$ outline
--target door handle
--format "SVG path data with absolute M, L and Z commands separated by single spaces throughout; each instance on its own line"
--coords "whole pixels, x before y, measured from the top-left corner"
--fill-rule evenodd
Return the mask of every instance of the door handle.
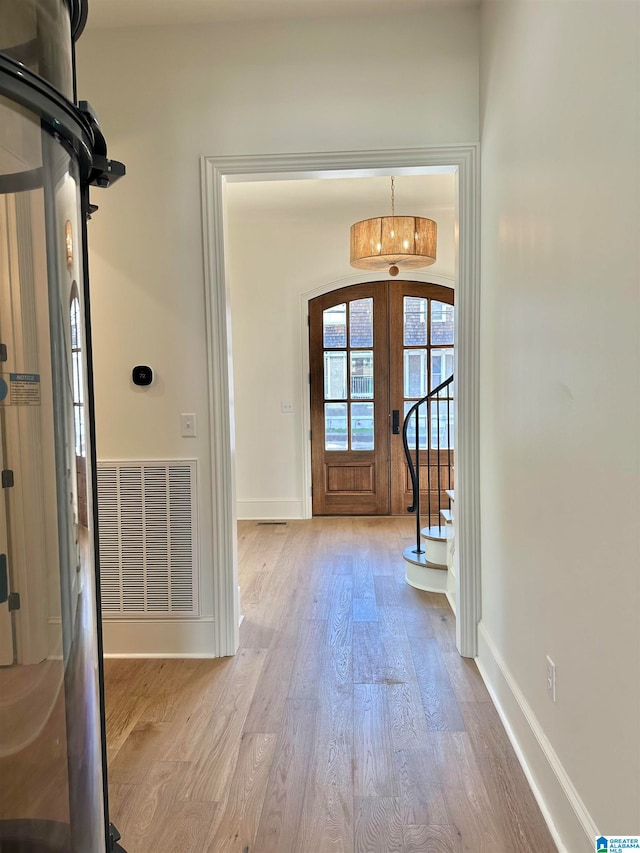
M 397 409 L 392 411 L 392 433 L 396 435 L 400 433 L 400 413 Z

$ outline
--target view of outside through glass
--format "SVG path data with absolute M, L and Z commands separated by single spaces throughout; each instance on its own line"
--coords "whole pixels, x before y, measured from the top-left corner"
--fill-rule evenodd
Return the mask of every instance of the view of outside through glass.
M 323 312 L 325 450 L 374 450 L 374 405 L 373 298 L 364 298 L 332 306 Z M 452 375 L 454 363 L 454 306 L 423 297 L 405 296 L 403 304 L 403 361 L 404 367 L 403 390 L 405 416 L 415 402 Z M 430 445 L 444 449 L 453 446 L 453 408 L 451 395 L 449 405 L 444 401 L 430 403 L 429 414 L 422 407 L 419 419 L 420 448 L 427 449 L 427 421 L 430 422 Z M 411 422 L 408 432 L 409 441 L 415 446 L 415 421 Z
M 323 312 L 324 382 L 324 392 L 325 450 L 374 450 L 374 355 L 372 350 L 373 342 L 373 298 L 364 298 L 333 306 Z
M 405 296 L 403 313 L 404 367 L 404 417 L 415 403 L 453 374 L 454 360 L 454 306 L 425 298 Z M 419 448 L 427 450 L 427 421 L 430 422 L 430 448 L 446 449 L 453 446 L 454 424 L 453 389 L 452 385 L 449 390 L 449 406 L 445 396 L 440 402 L 430 401 L 428 415 L 425 405 L 419 409 Z M 410 447 L 415 447 L 415 416 L 409 423 L 407 436 Z

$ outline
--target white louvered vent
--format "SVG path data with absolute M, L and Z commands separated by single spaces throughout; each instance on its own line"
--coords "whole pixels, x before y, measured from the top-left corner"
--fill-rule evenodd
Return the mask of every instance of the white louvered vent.
M 196 477 L 196 463 L 193 459 L 172 462 L 98 462 L 97 475 L 101 592 L 103 617 L 181 617 L 198 615 Z

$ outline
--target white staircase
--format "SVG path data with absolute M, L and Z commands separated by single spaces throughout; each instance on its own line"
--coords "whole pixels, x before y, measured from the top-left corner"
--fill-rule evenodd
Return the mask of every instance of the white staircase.
M 455 534 L 453 504 L 455 499 L 454 490 L 446 490 L 451 501 L 452 509 L 444 509 L 440 512 L 442 524 L 421 528 L 422 553 L 416 553 L 416 546 L 412 545 L 404 550 L 403 555 L 407 562 L 406 573 L 406 582 L 421 590 L 446 593 L 455 613 Z
M 421 590 L 447 594 L 455 609 L 455 577 L 449 577 L 455 573 L 454 563 L 455 543 L 452 509 L 442 509 L 444 491 L 451 506 L 454 499 L 453 489 L 443 490 L 443 484 L 453 484 L 453 453 L 451 408 L 453 401 L 453 375 L 412 405 L 406 415 L 403 426 L 403 446 L 412 483 L 413 501 L 409 511 L 415 513 L 416 531 L 414 543 L 403 550 L 403 556 L 406 562 L 406 583 Z M 421 528 L 421 499 L 420 470 L 427 465 L 426 510 L 425 514 L 429 523 L 427 527 Z M 420 427 L 418 414 L 422 405 L 427 405 L 425 417 L 430 424 L 428 441 L 419 438 Z M 415 459 L 409 446 L 408 434 L 410 424 L 415 437 Z M 431 418 L 435 410 L 437 421 Z
M 456 613 L 456 560 L 455 553 L 456 549 L 455 530 L 455 494 L 454 490 L 446 490 L 451 502 L 451 510 L 442 510 L 441 514 L 445 519 L 447 539 L 446 543 L 447 561 L 447 589 L 446 594 L 454 614 Z

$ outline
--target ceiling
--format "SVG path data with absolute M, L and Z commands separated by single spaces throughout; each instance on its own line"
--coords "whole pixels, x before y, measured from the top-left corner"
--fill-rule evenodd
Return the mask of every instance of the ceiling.
M 326 180 L 293 180 L 234 183 L 227 186 L 227 202 L 232 213 L 246 216 L 272 214 L 300 217 L 306 211 L 332 219 L 343 216 L 360 219 L 391 214 L 390 177 L 364 177 L 360 178 L 341 178 Z M 395 185 L 396 215 L 417 215 L 428 216 L 439 211 L 454 212 L 456 197 L 456 175 L 448 173 L 396 177 Z
M 88 28 L 156 25 L 170 25 L 295 18 L 364 16 L 396 14 L 422 10 L 434 5 L 458 6 L 463 5 L 477 5 L 480 0 L 89 0 Z
M 457 6 L 478 4 L 479 0 L 89 0 L 89 27 L 118 27 L 147 25 L 164 26 L 191 23 L 261 20 L 321 16 L 396 14 L 422 10 L 434 5 Z M 297 218 L 308 213 L 331 220 L 353 221 L 391 213 L 390 176 L 380 169 L 353 174 L 336 173 L 262 176 L 258 181 L 249 176 L 230 181 L 227 187 L 227 202 L 229 214 L 240 217 L 274 215 Z M 456 203 L 456 177 L 452 168 L 404 168 L 396 171 L 396 215 L 436 216 L 438 212 L 454 214 Z

